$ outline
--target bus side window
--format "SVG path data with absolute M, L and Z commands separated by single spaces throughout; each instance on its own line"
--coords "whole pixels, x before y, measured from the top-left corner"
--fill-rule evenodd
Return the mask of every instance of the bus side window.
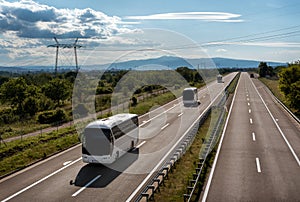
M 114 126 L 112 129 L 113 134 L 115 138 L 116 139 L 120 138 L 122 135 L 122 131 L 117 127 L 119 126 Z

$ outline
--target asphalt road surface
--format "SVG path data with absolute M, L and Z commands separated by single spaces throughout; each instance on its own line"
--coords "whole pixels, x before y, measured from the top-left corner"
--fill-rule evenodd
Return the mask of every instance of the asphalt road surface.
M 256 79 L 250 79 L 248 73 L 242 73 L 240 78 L 229 119 L 227 127 L 223 137 L 219 152 L 216 157 L 205 191 L 203 195 L 202 201 L 300 201 L 300 164 L 299 160 L 300 154 L 300 133 L 299 124 L 288 115 L 272 97 L 261 82 Z
M 187 108 L 182 106 L 181 98 L 173 101 L 143 116 L 139 117 L 140 127 L 140 139 L 136 150 L 122 157 L 110 166 L 84 164 L 81 159 L 81 145 L 78 145 L 8 177 L 0 180 L 0 200 L 3 201 L 121 201 L 132 200 L 138 188 L 141 184 L 163 161 L 189 128 L 190 126 L 207 107 L 211 103 L 211 99 L 220 94 L 222 89 L 233 79 L 236 73 L 233 73 L 224 77 L 224 83 L 221 84 L 214 81 L 209 84 L 207 88 L 201 89 L 199 98 L 201 102 L 201 106 Z

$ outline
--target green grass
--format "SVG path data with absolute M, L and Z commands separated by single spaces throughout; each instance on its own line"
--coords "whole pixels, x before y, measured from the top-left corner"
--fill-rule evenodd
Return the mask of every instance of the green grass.
M 286 103 L 285 97 L 282 93 L 279 88 L 279 80 L 277 79 L 260 78 L 259 78 L 259 80 L 263 82 L 271 91 L 281 102 Z
M 211 134 L 221 112 L 219 108 L 214 108 L 208 117 L 203 124 L 199 129 L 194 141 L 191 146 L 183 156 L 178 162 L 175 169 L 169 175 L 169 179 L 165 181 L 165 186 L 161 186 L 161 192 L 155 194 L 155 201 L 170 201 L 174 202 L 178 201 L 182 202 L 184 199 L 183 195 L 186 193 L 188 184 L 190 179 L 192 179 L 193 173 L 195 173 L 195 169 L 199 160 L 199 155 L 204 141 L 208 134 Z M 200 180 L 194 195 L 191 197 L 192 201 L 197 201 L 204 185 L 206 179 L 209 173 L 214 160 L 217 145 L 219 144 L 217 139 L 217 143 L 210 153 L 208 155 L 204 164 L 203 169 L 201 173 Z M 230 85 L 227 90 L 229 94 L 233 94 L 239 78 L 239 74 Z M 222 134 L 222 130 L 220 130 L 218 135 Z M 221 127 L 222 129 L 224 125 L 224 120 Z
M 42 135 L 24 138 L 23 140 L 18 140 L 6 143 L 5 146 L 2 142 L 0 148 L 0 176 L 4 175 L 23 168 L 39 160 L 46 158 L 51 155 L 58 152 L 62 151 L 80 142 L 79 141 L 77 133 L 75 129 L 72 127 L 70 128 L 59 129 L 58 131 L 47 133 L 43 133 Z M 170 92 L 158 95 L 154 95 L 140 102 L 135 106 L 130 108 L 130 113 L 135 113 L 140 115 L 145 113 L 149 111 L 152 107 L 156 106 L 160 106 L 165 104 L 177 98 Z M 34 120 L 21 123 L 20 122 L 16 123 L 6 126 L 6 131 L 2 136 L 4 139 L 8 137 L 16 136 L 39 130 L 51 126 L 44 124 L 45 125 L 38 124 Z M 105 116 L 111 115 L 110 113 L 102 115 Z
M 167 93 L 162 94 L 158 96 L 156 96 L 149 98 L 146 99 L 142 102 L 140 102 L 135 106 L 130 107 L 130 113 L 132 113 L 140 115 L 147 113 L 152 107 L 156 106 L 160 106 L 165 104 L 175 99 L 176 98 L 171 92 L 167 92 Z
M 6 146 L 1 142 L 0 153 L 0 176 L 4 175 L 13 171 L 21 169 L 32 163 L 45 158 L 55 153 L 59 152 L 76 144 L 79 143 L 77 132 L 74 128 L 66 128 L 60 130 L 56 132 L 47 133 L 40 136 L 29 137 L 25 139 L 6 143 Z
M 199 160 L 199 155 L 200 149 L 202 145 L 202 141 L 207 134 L 211 121 L 210 115 L 208 117 L 201 127 L 200 127 L 193 143 L 190 147 L 178 162 L 177 161 L 176 168 L 169 175 L 169 179 L 165 181 L 165 186 L 161 186 L 161 192 L 156 194 L 155 195 L 155 201 L 178 201 L 183 202 L 183 196 L 186 192 L 186 188 L 190 179 L 191 179 L 196 167 Z
M 19 136 L 33 132 L 46 128 L 51 127 L 51 125 L 49 124 L 40 124 L 38 123 L 34 120 L 26 120 L 22 122 L 16 122 L 12 124 L 8 124 L 3 126 L 4 134 L 3 132 L 2 138 L 4 139 L 12 137 Z

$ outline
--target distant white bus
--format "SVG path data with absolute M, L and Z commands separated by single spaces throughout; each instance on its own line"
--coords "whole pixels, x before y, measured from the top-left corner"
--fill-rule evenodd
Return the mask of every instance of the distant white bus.
M 111 164 L 127 152 L 135 147 L 138 141 L 139 132 L 138 117 L 136 114 L 123 113 L 125 114 L 119 114 L 103 119 L 95 121 L 87 125 L 83 132 L 82 141 L 82 156 L 83 162 L 92 163 Z
M 200 102 L 198 99 L 198 92 L 196 87 L 192 87 L 188 88 L 185 88 L 183 91 L 183 98 L 182 96 L 184 106 L 197 106 L 201 103 Z
M 223 76 L 219 74 L 217 77 L 217 83 L 223 83 L 222 77 Z

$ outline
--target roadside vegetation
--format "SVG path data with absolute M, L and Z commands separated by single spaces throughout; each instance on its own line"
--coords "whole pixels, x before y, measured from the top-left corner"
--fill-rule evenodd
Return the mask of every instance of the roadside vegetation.
M 160 189 L 161 191 L 155 194 L 155 201 L 178 201 L 183 202 L 183 196 L 186 192 L 189 181 L 195 172 L 195 168 L 196 168 L 199 161 L 199 156 L 201 147 L 204 140 L 208 132 L 211 120 L 210 114 L 203 124 L 199 129 L 193 143 L 186 152 L 176 164 L 176 166 L 170 174 L 169 172 L 168 179 L 164 181 L 165 186 L 161 186 Z
M 189 186 L 189 180 L 191 180 L 199 162 L 200 155 L 202 156 L 204 149 L 203 145 L 205 144 L 207 138 L 212 134 L 215 127 L 220 116 L 222 116 L 221 109 L 220 107 L 213 107 L 209 115 L 202 125 L 200 126 L 193 142 L 184 155 L 177 162 L 175 167 L 172 172 L 169 172 L 168 179 L 164 181 L 165 186 L 160 187 L 161 192 L 155 193 L 154 197 L 155 201 L 184 201 L 184 196 L 187 192 L 187 186 Z M 208 154 L 204 163 L 200 178 L 193 196 L 192 195 L 191 201 L 198 201 L 214 160 L 220 136 L 223 130 L 225 117 L 223 117 L 223 123 L 222 121 L 220 127 L 217 131 L 216 138 L 212 145 L 211 152 Z M 226 90 L 227 98 L 230 98 L 234 92 L 239 78 L 238 74 Z M 231 99 L 227 99 L 228 105 L 232 104 L 231 103 Z
M 4 139 L 0 145 L 0 176 L 23 168 L 35 162 L 48 157 L 55 153 L 59 152 L 79 143 L 77 131 L 72 127 L 64 128 L 48 133 L 41 133 L 42 129 L 72 120 L 71 94 L 76 76 L 76 72 L 66 72 L 55 75 L 50 73 L 9 74 L 0 72 L 0 99 L 1 103 L 0 110 L 0 137 Z M 132 96 L 129 111 L 140 115 L 148 112 L 151 108 L 159 105 L 163 105 L 181 95 L 182 90 L 180 80 L 176 79 L 170 79 L 172 75 L 167 71 L 148 71 L 152 78 L 163 80 L 168 84 L 167 88 L 157 85 L 147 85 L 140 82 L 140 88 L 137 89 Z M 111 107 L 111 93 L 126 71 L 116 71 L 104 73 L 96 88 L 96 99 L 95 101 L 96 111 L 104 110 Z M 176 70 L 184 79 L 190 85 L 200 87 L 206 85 L 196 71 L 184 67 Z M 39 135 L 32 137 L 27 137 L 22 139 L 4 143 L 6 138 L 23 135 L 33 131 L 41 131 Z M 99 118 L 110 116 L 109 111 L 99 115 Z M 133 79 L 137 79 L 136 74 L 127 81 L 128 86 Z M 64 96 L 57 96 L 55 92 L 61 92 Z M 209 75 L 211 71 L 209 69 L 206 74 Z M 155 93 L 159 91 L 163 93 Z
M 300 117 L 300 62 L 298 61 L 287 65 L 287 67 L 277 67 L 274 69 L 266 65 L 265 63 L 261 64 L 258 68 L 260 76 L 260 80 L 270 89 L 272 93 L 290 109 L 296 116 Z
M 55 131 L 37 136 L 29 137 L 24 139 L 5 143 L 1 143 L 0 152 L 0 176 L 10 173 L 14 171 L 19 170 L 33 163 L 46 158 L 54 154 L 64 150 L 74 145 L 79 143 L 78 135 L 73 127 L 69 128 L 65 128 L 58 131 L 59 132 Z

